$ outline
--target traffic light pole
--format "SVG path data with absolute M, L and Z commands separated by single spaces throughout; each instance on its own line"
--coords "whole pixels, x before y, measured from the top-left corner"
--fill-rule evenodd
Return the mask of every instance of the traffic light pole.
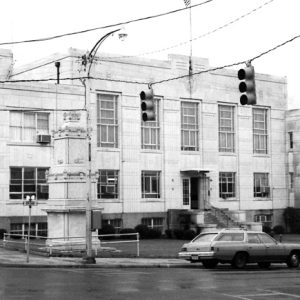
M 92 247 L 92 231 L 91 227 L 92 203 L 92 186 L 91 181 L 92 171 L 92 167 L 91 134 L 91 91 L 90 74 L 93 62 L 97 52 L 103 41 L 114 33 L 121 29 L 117 29 L 110 32 L 105 35 L 99 39 L 90 52 L 86 55 L 82 56 L 82 65 L 84 66 L 86 75 L 82 82 L 85 88 L 85 98 L 86 120 L 86 130 L 87 152 L 87 156 L 86 189 L 86 205 L 85 209 L 86 227 L 86 255 L 83 259 L 83 263 L 92 264 L 96 263 L 95 257 L 93 256 Z

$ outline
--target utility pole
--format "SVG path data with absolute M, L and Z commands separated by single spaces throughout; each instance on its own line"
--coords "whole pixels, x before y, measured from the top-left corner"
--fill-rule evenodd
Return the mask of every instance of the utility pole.
M 86 186 L 87 190 L 86 193 L 87 197 L 86 206 L 86 255 L 83 259 L 84 263 L 90 264 L 94 264 L 96 261 L 93 255 L 92 250 L 92 232 L 91 228 L 92 202 L 92 192 L 91 194 L 92 187 L 91 180 L 92 172 L 92 168 L 91 131 L 91 85 L 90 81 L 91 79 L 90 74 L 94 59 L 99 48 L 104 40 L 116 32 L 122 29 L 118 29 L 110 32 L 101 37 L 94 46 L 90 52 L 86 55 L 82 55 L 82 64 L 84 67 L 85 73 L 85 77 L 82 81 L 85 88 L 85 98 L 86 120 L 86 129 L 87 151 L 87 163 L 86 182 Z M 119 38 L 122 39 L 127 36 L 125 32 L 119 32 Z

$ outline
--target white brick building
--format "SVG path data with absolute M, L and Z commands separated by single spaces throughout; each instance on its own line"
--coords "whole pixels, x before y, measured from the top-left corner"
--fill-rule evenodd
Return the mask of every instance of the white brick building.
M 93 64 L 92 77 L 99 79 L 92 80 L 92 150 L 93 170 L 100 174 L 95 197 L 98 206 L 102 208 L 102 219 L 116 227 L 131 228 L 140 223 L 162 228 L 179 225 L 182 216 L 188 213 L 199 226 L 207 222 L 204 211 L 208 209 L 226 209 L 233 219 L 243 222 L 263 221 L 272 226 L 282 223 L 282 213 L 284 208 L 290 205 L 286 144 L 286 112 L 287 108 L 286 79 L 268 75 L 256 74 L 257 106 L 240 106 L 239 101 L 238 83 L 236 71 L 225 69 L 203 73 L 192 77 L 155 83 L 162 80 L 188 74 L 188 57 L 172 55 L 165 61 L 136 58 L 120 58 L 102 54 Z M 62 124 L 62 111 L 51 111 L 59 108 L 84 108 L 84 89 L 79 80 L 68 79 L 57 85 L 52 82 L 48 84 L 3 84 L 0 88 L 2 106 L 14 105 L 20 108 L 48 108 L 49 132 Z M 12 144 L 11 137 L 14 127 L 8 120 L 15 112 L 2 111 L 1 126 L 3 134 L 1 141 L 2 164 L 0 168 L 3 179 L 1 185 L 1 218 L 6 220 L 6 225 L 15 217 L 24 215 L 25 208 L 16 200 L 11 199 L 9 188 L 12 184 L 10 175 L 13 167 L 51 167 L 51 144 L 46 146 L 35 143 L 28 145 L 22 141 Z M 26 79 L 56 78 L 54 62 L 63 56 L 56 55 L 14 72 L 12 79 Z M 139 93 L 151 82 L 155 94 L 157 114 L 157 121 L 142 123 L 141 118 Z M 61 60 L 60 79 L 81 77 L 81 52 L 70 48 L 68 58 Z M 210 68 L 207 59 L 193 58 L 193 72 Z M 34 208 L 36 217 L 44 215 L 41 209 L 46 201 L 39 201 L 40 205 Z

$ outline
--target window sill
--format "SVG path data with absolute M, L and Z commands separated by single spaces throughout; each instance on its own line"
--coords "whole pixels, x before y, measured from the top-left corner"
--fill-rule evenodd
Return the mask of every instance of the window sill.
M 219 152 L 219 156 L 236 156 L 238 155 L 234 152 Z
M 254 198 L 254 201 L 271 201 L 273 200 L 269 197 L 265 197 L 267 198 Z
M 8 142 L 7 145 L 10 146 L 22 146 L 39 147 L 54 147 L 49 143 L 50 144 L 45 144 L 30 142 Z
M 253 153 L 253 157 L 264 158 L 270 158 L 270 154 L 263 154 Z
M 120 152 L 120 149 L 118 148 L 109 148 L 101 147 L 97 147 L 96 150 L 98 152 Z
M 14 205 L 18 204 L 23 205 L 23 201 L 25 201 L 25 199 L 23 200 L 14 200 L 8 199 L 10 200 L 6 201 L 6 204 L 10 205 Z M 37 204 L 38 205 L 42 204 L 46 204 L 48 200 L 37 200 L 37 201 L 35 200 Z
M 98 199 L 96 200 L 98 204 L 99 203 L 122 203 L 123 201 L 119 199 L 115 199 L 109 198 L 107 199 Z
M 236 198 L 231 197 L 233 198 L 228 197 L 230 198 L 219 198 L 219 201 L 224 202 L 234 202 L 239 200 Z
M 161 154 L 164 152 L 160 149 L 141 149 L 141 153 L 152 153 L 157 154 Z
M 198 150 L 194 151 L 190 150 L 181 150 L 181 154 L 188 155 L 199 155 L 200 153 L 200 151 Z
M 144 198 L 140 201 L 145 203 L 154 202 L 162 202 L 162 199 L 160 198 Z

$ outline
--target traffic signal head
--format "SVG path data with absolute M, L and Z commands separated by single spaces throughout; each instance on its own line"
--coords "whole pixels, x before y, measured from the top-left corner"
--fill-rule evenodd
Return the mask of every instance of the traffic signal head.
M 254 67 L 250 65 L 248 65 L 248 66 L 238 71 L 238 79 L 242 81 L 240 82 L 239 86 L 239 90 L 242 94 L 240 98 L 240 101 L 241 105 L 255 105 L 256 103 L 256 97 L 255 78 L 255 74 Z
M 155 119 L 155 111 L 154 98 L 153 91 L 151 88 L 147 91 L 142 91 L 140 94 L 141 103 L 142 117 L 143 121 L 154 121 Z

